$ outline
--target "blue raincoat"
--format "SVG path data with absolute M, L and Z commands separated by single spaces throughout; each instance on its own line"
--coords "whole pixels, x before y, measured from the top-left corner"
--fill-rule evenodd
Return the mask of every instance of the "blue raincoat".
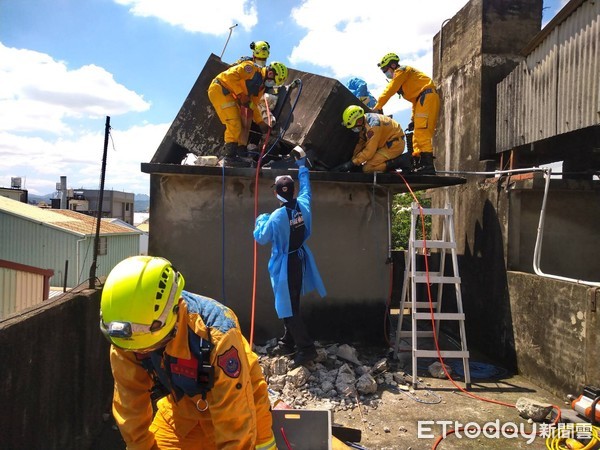
M 355 77 L 350 79 L 347 83 L 347 88 L 369 108 L 373 109 L 377 102 L 373 95 L 368 90 L 367 84 L 364 80 Z
M 254 237 L 259 244 L 264 245 L 271 242 L 272 246 L 271 256 L 268 264 L 268 268 L 275 297 L 275 309 L 280 319 L 293 316 L 289 292 L 287 267 L 288 261 L 290 230 L 289 220 L 285 205 L 268 214 L 262 214 L 257 217 L 254 232 Z M 311 250 L 303 243 L 298 251 L 303 258 L 304 266 L 301 295 L 306 294 L 316 289 L 322 298 L 327 294 Z M 299 169 L 300 190 L 296 200 L 302 214 L 305 226 L 304 243 L 311 235 L 312 224 L 311 205 L 311 192 L 308 169 L 302 165 Z

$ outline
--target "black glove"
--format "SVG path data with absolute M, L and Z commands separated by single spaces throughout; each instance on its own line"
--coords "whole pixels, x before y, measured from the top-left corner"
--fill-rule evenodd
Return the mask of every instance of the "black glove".
M 259 125 L 259 127 L 261 131 L 261 133 L 266 135 L 271 129 L 267 123 L 263 122 L 262 121 Z
M 352 160 L 351 160 L 337 166 L 332 169 L 332 171 L 337 172 L 348 172 L 352 170 L 355 166 Z

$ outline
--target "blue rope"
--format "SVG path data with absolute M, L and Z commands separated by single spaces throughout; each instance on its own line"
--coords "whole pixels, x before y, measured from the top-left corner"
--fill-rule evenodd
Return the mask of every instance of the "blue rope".
M 475 361 L 469 361 L 469 370 L 471 378 L 476 379 L 502 379 L 509 373 L 506 369 L 489 364 Z M 451 368 L 456 375 L 460 377 L 464 377 L 464 369 L 462 359 L 456 359 L 445 359 L 444 363 Z M 434 362 L 440 361 L 438 359 L 428 358 L 419 358 L 418 370 L 426 372 L 428 371 L 428 367 Z
M 264 159 L 272 150 L 280 139 L 282 139 L 286 132 L 290 122 L 293 112 L 300 97 L 302 90 L 303 85 L 301 79 L 296 79 L 292 84 L 297 82 L 299 85 L 298 93 L 293 103 L 284 126 L 281 128 L 279 133 L 277 137 L 266 152 L 263 155 L 261 159 Z

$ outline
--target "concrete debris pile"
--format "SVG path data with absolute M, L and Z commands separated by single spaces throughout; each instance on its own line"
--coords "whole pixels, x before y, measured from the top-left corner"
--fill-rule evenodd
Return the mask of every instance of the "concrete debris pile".
M 381 402 L 381 397 L 378 393 L 378 387 L 383 386 L 401 389 L 409 383 L 410 376 L 399 370 L 394 370 L 386 357 L 381 358 L 373 355 L 360 355 L 354 347 L 346 344 L 341 345 L 333 344 L 324 347 L 317 344 L 318 356 L 310 366 L 293 367 L 293 358 L 286 356 L 269 356 L 269 350 L 276 345 L 276 340 L 272 340 L 262 347 L 254 347 L 269 387 L 272 403 L 283 402 L 291 408 L 298 409 L 328 409 L 334 412 L 350 410 L 360 405 L 364 408 L 377 409 Z

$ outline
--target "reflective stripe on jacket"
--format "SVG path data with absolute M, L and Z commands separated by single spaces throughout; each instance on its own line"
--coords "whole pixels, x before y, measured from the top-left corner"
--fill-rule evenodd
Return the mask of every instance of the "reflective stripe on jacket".
M 373 113 L 365 113 L 364 126 L 359 135 L 359 139 L 354 150 L 352 160 L 355 165 L 361 165 L 367 161 L 371 160 L 377 151 L 384 152 L 395 141 L 401 141 L 402 148 L 404 145 L 404 134 L 400 125 L 390 117 L 384 115 Z
M 183 291 L 178 313 L 177 334 L 165 347 L 165 353 L 180 360 L 189 360 L 193 357 L 189 346 L 188 333 L 194 333 L 203 339 L 208 339 L 214 346 L 210 354 L 210 363 L 215 368 L 214 385 L 207 395 L 205 404 L 201 395 L 191 396 L 185 395 L 177 402 L 171 394 L 158 401 L 158 413 L 176 430 L 178 435 L 185 436 L 198 426 L 202 435 L 202 449 L 249 449 L 266 445 L 273 441 L 272 421 L 266 383 L 256 356 L 241 333 L 236 316 L 230 309 L 209 298 Z M 133 352 L 126 352 L 111 345 L 110 359 L 115 383 L 113 403 L 113 414 L 129 450 L 157 448 L 153 435 L 149 428 L 153 419 L 153 413 L 149 390 L 152 384 L 150 377 Z M 208 408 L 201 410 L 207 404 Z

